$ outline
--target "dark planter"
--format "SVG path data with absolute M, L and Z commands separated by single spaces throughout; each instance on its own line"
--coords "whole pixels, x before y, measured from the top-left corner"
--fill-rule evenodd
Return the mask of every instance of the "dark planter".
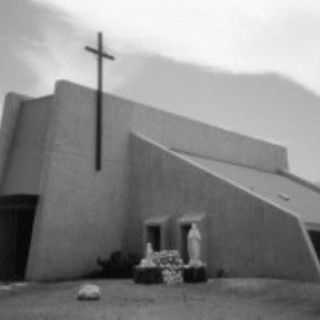
M 208 279 L 207 274 L 207 270 L 205 266 L 201 266 L 203 267 L 185 267 L 183 271 L 183 276 L 184 282 L 189 283 L 207 282 Z

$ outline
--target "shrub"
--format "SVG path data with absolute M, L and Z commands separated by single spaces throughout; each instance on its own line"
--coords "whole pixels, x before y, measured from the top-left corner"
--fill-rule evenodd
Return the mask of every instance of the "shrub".
M 133 275 L 133 267 L 140 262 L 140 258 L 138 255 L 130 253 L 128 254 L 124 254 L 120 251 L 116 251 L 111 253 L 109 259 L 103 259 L 99 257 L 97 259 L 97 264 L 101 267 L 100 276 L 103 278 L 131 278 Z

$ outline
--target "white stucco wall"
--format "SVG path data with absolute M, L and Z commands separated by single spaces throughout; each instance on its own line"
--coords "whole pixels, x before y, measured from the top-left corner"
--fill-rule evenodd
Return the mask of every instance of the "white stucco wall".
M 1 194 L 39 194 L 40 182 L 43 160 L 45 155 L 46 141 L 46 136 L 50 115 L 50 110 L 52 102 L 52 97 L 44 97 L 44 98 L 21 101 L 19 111 L 16 117 L 15 128 L 9 148 L 3 177 L 1 187 Z
M 112 251 L 124 248 L 126 241 L 126 223 L 130 206 L 129 194 L 130 172 L 129 135 L 133 131 L 138 131 L 168 147 L 227 161 L 257 168 L 268 171 L 287 168 L 287 156 L 285 148 L 209 126 L 107 94 L 104 95 L 103 116 L 103 151 L 102 172 L 94 171 L 95 133 L 95 91 L 66 81 L 58 81 L 56 86 L 53 98 L 39 99 L 37 104 L 32 103 L 29 109 L 45 110 L 39 106 L 44 103 L 50 111 L 47 117 L 41 112 L 33 119 L 27 111 L 16 131 L 17 143 L 13 143 L 13 154 L 19 154 L 20 150 L 35 150 L 41 155 L 41 160 L 32 159 L 32 151 L 24 165 L 27 172 L 27 163 L 32 164 L 28 174 L 35 179 L 21 185 L 21 189 L 12 187 L 19 178 L 19 160 L 9 161 L 12 171 L 5 185 L 10 192 L 31 191 L 39 191 L 40 197 L 36 214 L 26 278 L 39 280 L 62 279 L 80 276 L 89 272 L 96 268 L 96 258 L 100 256 L 107 257 Z M 35 132 L 43 132 L 46 128 L 45 140 L 37 140 Z M 12 159 L 21 159 L 20 155 Z
M 177 227 L 180 218 L 187 213 L 205 212 L 207 218 L 206 226 L 208 237 L 203 239 L 207 248 L 207 263 L 209 276 L 215 277 L 222 269 L 227 277 L 261 277 L 316 281 L 320 281 L 320 266 L 315 252 L 304 226 L 299 217 L 293 213 L 246 189 L 236 183 L 218 176 L 201 166 L 140 135 L 133 134 L 131 140 L 131 156 L 132 162 L 130 204 L 128 215 L 127 231 L 128 237 L 127 241 L 128 251 L 142 250 L 142 242 L 143 224 L 146 219 L 160 217 L 165 214 L 171 217 L 173 229 L 169 237 L 173 248 L 179 247 Z

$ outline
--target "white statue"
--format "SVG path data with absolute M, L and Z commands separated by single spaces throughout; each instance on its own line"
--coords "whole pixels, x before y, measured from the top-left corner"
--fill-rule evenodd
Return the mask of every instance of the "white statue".
M 145 256 L 147 260 L 151 260 L 152 259 L 153 249 L 152 244 L 149 242 L 147 242 L 146 247 L 146 251 Z
M 200 258 L 201 250 L 201 236 L 200 232 L 195 223 L 192 223 L 191 228 L 188 233 L 188 244 L 189 263 L 188 265 L 192 267 L 199 267 L 203 265 Z
M 152 258 L 153 252 L 152 244 L 149 241 L 146 245 L 146 247 L 145 258 L 141 260 L 140 265 L 142 267 L 155 267 L 155 263 L 154 263 Z

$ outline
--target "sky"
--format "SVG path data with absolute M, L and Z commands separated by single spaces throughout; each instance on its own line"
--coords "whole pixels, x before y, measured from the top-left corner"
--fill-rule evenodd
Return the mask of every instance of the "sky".
M 0 97 L 1 105 L 6 91 L 17 91 L 32 96 L 47 94 L 53 91 L 56 79 L 67 79 L 95 87 L 95 62 L 93 57 L 82 49 L 86 45 L 95 46 L 96 30 L 103 31 L 107 50 L 118 57 L 115 62 L 105 64 L 105 90 L 109 91 L 171 111 L 267 140 L 275 141 L 288 147 L 290 166 L 293 172 L 313 181 L 320 181 L 320 125 L 320 38 L 318 34 L 320 29 L 320 2 L 313 0 L 298 1 L 294 0 L 226 0 L 222 1 L 204 0 L 137 0 L 133 1 L 69 0 L 0 0 L 0 42 L 1 48 L 0 71 Z M 197 86 L 196 79 L 201 79 L 203 88 L 210 88 L 211 84 L 223 83 L 232 87 L 237 94 L 238 104 L 225 96 L 219 100 L 202 88 L 184 94 L 181 83 L 187 78 L 190 88 Z M 260 92 L 255 83 L 269 87 L 266 91 Z M 277 91 L 278 100 L 269 98 Z M 247 97 L 236 88 L 244 88 Z M 252 87 L 254 99 L 248 99 Z M 203 91 L 208 99 L 199 99 Z M 157 77 L 151 73 L 157 69 Z M 228 76 L 216 77 L 224 73 Z M 262 98 L 269 103 L 261 103 Z M 261 93 L 255 95 L 255 89 Z M 189 99 L 180 99 L 184 95 Z

